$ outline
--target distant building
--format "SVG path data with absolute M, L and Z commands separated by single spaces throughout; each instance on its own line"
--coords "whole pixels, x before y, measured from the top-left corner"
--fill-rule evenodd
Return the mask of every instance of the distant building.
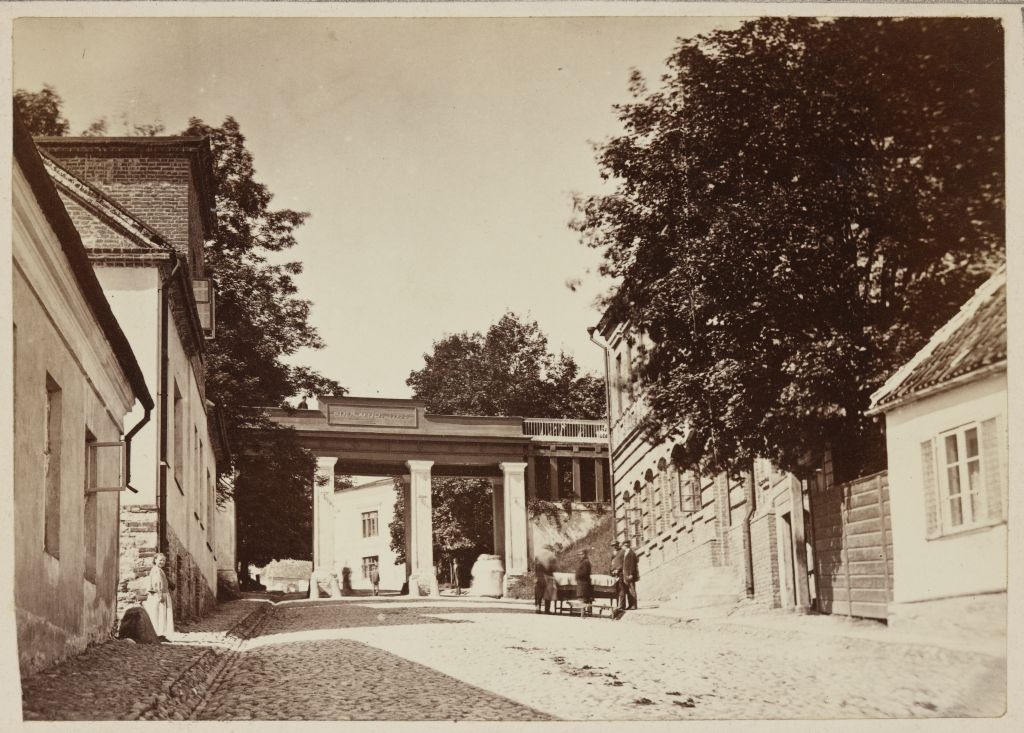
M 894 604 L 890 607 L 890 623 L 953 633 L 963 631 L 1004 635 L 1006 627 L 1007 555 L 1007 513 L 1008 499 L 1006 273 L 1005 266 L 989 279 L 947 324 L 872 396 L 871 413 L 885 413 L 895 560 Z
M 107 637 L 114 624 L 118 570 L 118 493 L 131 488 L 125 462 L 133 432 L 145 424 L 154 406 L 144 375 L 91 267 L 83 243 L 49 176 L 28 132 L 15 120 L 12 190 L 14 447 L 15 604 L 20 669 L 24 675 L 34 672 Z
M 338 574 L 340 583 L 342 567 L 349 567 L 351 584 L 354 589 L 371 589 L 369 574 L 372 567 L 379 568 L 381 589 L 400 590 L 406 579 L 405 563 L 395 564 L 396 554 L 390 547 L 390 535 L 389 526 L 394 516 L 394 506 L 396 495 L 394 479 L 386 477 L 346 488 L 335 488 L 332 500 L 334 519 L 334 559 L 333 568 Z
M 87 138 L 38 138 L 48 170 L 82 238 L 98 278 L 118 320 L 135 349 L 148 386 L 158 396 L 155 417 L 134 436 L 131 469 L 139 493 L 125 497 L 121 515 L 119 610 L 142 599 L 153 555 L 160 550 L 168 554 L 168 574 L 174 584 L 175 618 L 186 619 L 203 613 L 215 603 L 219 566 L 235 564 L 216 552 L 234 552 L 217 541 L 218 526 L 232 514 L 216 510 L 217 463 L 226 461 L 228 448 L 217 409 L 205 396 L 205 341 L 215 336 L 214 293 L 206 276 L 203 255 L 204 240 L 214 235 L 215 223 L 211 155 L 207 139 L 181 137 Z

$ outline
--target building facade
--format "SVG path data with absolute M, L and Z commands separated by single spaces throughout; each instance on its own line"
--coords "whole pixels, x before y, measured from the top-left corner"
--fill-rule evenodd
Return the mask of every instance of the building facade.
M 38 138 L 48 170 L 82 239 L 103 289 L 136 354 L 148 385 L 157 396 L 155 416 L 134 435 L 130 466 L 138 492 L 124 499 L 121 516 L 119 611 L 141 601 L 153 557 L 159 550 L 168 555 L 168 574 L 174 584 L 174 613 L 180 620 L 202 614 L 215 603 L 218 579 L 216 482 L 218 461 L 227 460 L 227 445 L 217 411 L 205 395 L 205 342 L 215 334 L 211 281 L 204 276 L 203 241 L 213 235 L 215 226 L 211 160 L 208 141 L 198 138 Z
M 890 623 L 950 634 L 960 633 L 1006 635 L 1008 464 L 1007 420 L 1008 416 L 1006 308 L 1006 267 L 991 277 L 947 324 L 872 396 L 872 412 L 885 415 L 895 562 L 894 602 L 890 608 Z
M 406 580 L 405 563 L 395 564 L 396 554 L 390 547 L 390 535 L 389 526 L 394 517 L 395 491 L 395 480 L 387 476 L 350 486 L 335 488 L 330 506 L 333 513 L 333 550 L 334 564 L 340 579 L 342 568 L 349 568 L 352 589 L 371 589 L 370 571 L 374 566 L 379 569 L 381 589 L 399 591 Z
M 638 554 L 640 578 L 638 589 L 641 599 L 665 601 L 686 615 L 697 617 L 723 614 L 744 603 L 766 608 L 790 608 L 803 613 L 813 606 L 814 581 L 810 539 L 808 535 L 810 498 L 805 486 L 790 474 L 775 470 L 768 461 L 758 460 L 738 476 L 702 476 L 699 471 L 674 465 L 671 441 L 652 442 L 641 428 L 646 408 L 632 372 L 644 347 L 644 337 L 606 317 L 592 332 L 604 350 L 609 409 L 609 435 L 615 534 L 618 541 L 629 540 Z
M 12 187 L 14 450 L 15 603 L 20 670 L 25 674 L 33 673 L 108 637 L 114 623 L 118 572 L 118 525 L 119 493 L 132 488 L 125 461 L 134 427 L 143 425 L 155 406 L 141 368 L 102 291 L 79 236 L 28 134 L 16 119 Z

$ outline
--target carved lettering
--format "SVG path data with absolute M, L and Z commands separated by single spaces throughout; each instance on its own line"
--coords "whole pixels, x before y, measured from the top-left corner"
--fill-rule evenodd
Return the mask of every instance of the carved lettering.
M 328 423 L 334 425 L 395 427 L 406 428 L 417 428 L 417 415 L 416 408 L 412 407 L 405 408 L 401 407 L 390 408 L 355 405 L 335 405 L 331 404 L 328 411 Z

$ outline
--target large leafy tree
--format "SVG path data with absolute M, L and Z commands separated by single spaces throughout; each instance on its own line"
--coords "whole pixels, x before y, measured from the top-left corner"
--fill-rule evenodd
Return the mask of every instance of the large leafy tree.
M 305 367 L 290 365 L 284 360 L 302 348 L 321 348 L 321 340 L 309 321 L 310 302 L 299 297 L 293 277 L 302 271 L 302 263 L 269 258 L 270 253 L 281 253 L 296 245 L 295 231 L 309 214 L 271 207 L 272 193 L 256 179 L 253 157 L 236 120 L 229 116 L 218 128 L 193 117 L 182 134 L 208 137 L 213 157 L 218 231 L 204 248 L 205 265 L 217 288 L 217 338 L 207 343 L 207 396 L 219 405 L 234 458 L 234 466 L 217 466 L 222 472 L 237 471 L 234 491 L 238 521 L 238 555 L 244 571 L 249 563 L 287 557 L 305 559 L 310 557 L 311 487 L 316 459 L 298 446 L 291 431 L 274 427 L 254 406 L 281 404 L 289 395 L 344 394 L 340 384 Z M 61 99 L 51 86 L 37 92 L 18 90 L 14 101 L 33 135 L 64 135 L 70 127 L 61 112 Z M 123 133 L 148 136 L 164 132 L 161 124 L 132 124 L 122 115 Z M 83 134 L 104 136 L 109 128 L 105 117 L 93 123 Z M 228 497 L 230 482 L 221 483 L 220 499 Z
M 614 193 L 578 199 L 575 225 L 586 244 L 604 251 L 603 272 L 620 283 L 605 303 L 612 317 L 648 337 L 636 370 L 650 408 L 648 430 L 678 440 L 677 461 L 714 470 L 740 467 L 753 456 L 765 456 L 800 475 L 830 446 L 846 475 L 877 467 L 880 428 L 862 415 L 872 391 L 940 326 L 1004 258 L 1003 73 L 1002 28 L 997 20 L 964 18 L 846 19 L 775 18 L 680 41 L 656 90 L 634 72 L 630 87 L 633 100 L 616 108 L 625 132 L 597 146 L 601 174 L 616 185 Z
M 551 353 L 547 340 L 537 323 L 507 312 L 484 333 L 468 332 L 448 335 L 434 343 L 432 353 L 424 355 L 424 367 L 411 373 L 407 381 L 416 398 L 424 400 L 428 411 L 437 414 L 580 418 L 600 418 L 605 412 L 604 380 L 599 377 L 581 372 L 571 355 Z M 477 555 L 493 551 L 491 484 L 484 478 L 434 478 L 433 515 L 435 556 L 443 561 L 456 557 L 467 572 Z M 391 548 L 401 555 L 404 549 L 403 500 L 399 492 L 391 535 Z
M 424 368 L 411 372 L 407 382 L 417 399 L 426 400 L 428 411 L 439 414 L 544 417 L 598 418 L 605 413 L 604 381 L 599 377 L 581 372 L 574 359 L 563 353 L 556 355 L 549 350 L 547 340 L 535 321 L 526 320 L 507 312 L 485 332 L 465 332 L 446 336 L 433 344 L 433 353 L 424 355 Z
M 183 134 L 204 136 L 210 140 L 217 193 L 217 236 L 204 248 L 205 264 L 217 287 L 217 338 L 210 342 L 207 357 L 207 387 L 209 396 L 221 406 L 238 473 L 234 492 L 238 522 L 238 556 L 245 572 L 249 562 L 260 564 L 274 558 L 311 558 L 311 482 L 315 468 L 314 456 L 297 446 L 293 432 L 276 428 L 253 406 L 276 405 L 292 394 L 344 394 L 340 384 L 305 367 L 289 365 L 283 360 L 301 348 L 321 348 L 322 342 L 309 321 L 310 302 L 299 297 L 294 277 L 302 271 L 301 262 L 270 260 L 269 254 L 287 251 L 297 244 L 295 232 L 309 214 L 271 207 L 272 193 L 255 178 L 254 160 L 236 120 L 229 117 L 217 128 L 193 117 Z

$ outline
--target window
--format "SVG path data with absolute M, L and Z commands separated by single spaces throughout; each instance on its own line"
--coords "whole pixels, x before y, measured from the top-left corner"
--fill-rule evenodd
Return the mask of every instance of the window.
M 362 535 L 364 538 L 369 537 L 374 537 L 378 535 L 378 511 L 362 512 Z
M 99 485 L 98 454 L 96 448 L 96 438 L 87 427 L 85 435 L 84 538 L 84 573 L 86 580 L 96 583 L 97 528 L 97 493 L 89 490 Z
M 184 468 L 184 403 L 176 381 L 173 387 L 173 452 L 174 478 L 180 491 L 184 496 L 184 480 L 183 476 Z
M 684 512 L 693 513 L 700 511 L 702 503 L 701 498 L 701 482 L 699 474 L 696 470 L 685 472 L 678 472 L 676 475 L 679 486 L 680 509 Z
M 940 455 L 940 480 L 943 502 L 941 509 L 944 524 L 953 529 L 977 523 L 982 517 L 982 471 L 978 430 L 977 425 L 942 436 Z
M 43 459 L 43 468 L 45 479 L 44 514 L 44 548 L 47 553 L 56 558 L 60 556 L 61 499 L 62 419 L 62 389 L 48 373 L 46 379 L 45 428 Z
M 201 465 L 202 459 L 202 442 L 199 436 L 198 427 L 194 426 L 193 447 L 193 481 L 190 493 L 192 497 L 193 507 L 193 512 L 195 520 L 201 524 L 203 495 L 203 488 L 201 484 L 202 469 Z
M 992 418 L 978 423 L 969 423 L 939 434 L 935 440 L 924 441 L 921 445 L 922 467 L 922 479 L 927 536 L 932 539 L 946 532 L 954 532 L 1005 520 L 1005 471 L 1001 455 L 1000 442 L 1005 440 L 1004 435 L 997 427 L 997 418 Z
M 622 394 L 623 390 L 622 353 L 616 355 L 615 362 L 614 394 L 616 399 L 616 417 L 620 416 L 623 411 L 623 403 Z
M 206 498 L 207 536 L 212 546 L 214 539 L 215 515 L 216 498 L 215 489 L 215 485 L 209 468 L 206 469 Z
M 193 286 L 193 292 L 199 317 L 200 324 L 206 339 L 215 339 L 216 328 L 215 307 L 215 289 L 212 279 L 206 278 L 195 278 L 192 280 Z
M 379 566 L 379 556 L 362 557 L 362 576 L 364 579 L 368 579 L 371 571 Z

